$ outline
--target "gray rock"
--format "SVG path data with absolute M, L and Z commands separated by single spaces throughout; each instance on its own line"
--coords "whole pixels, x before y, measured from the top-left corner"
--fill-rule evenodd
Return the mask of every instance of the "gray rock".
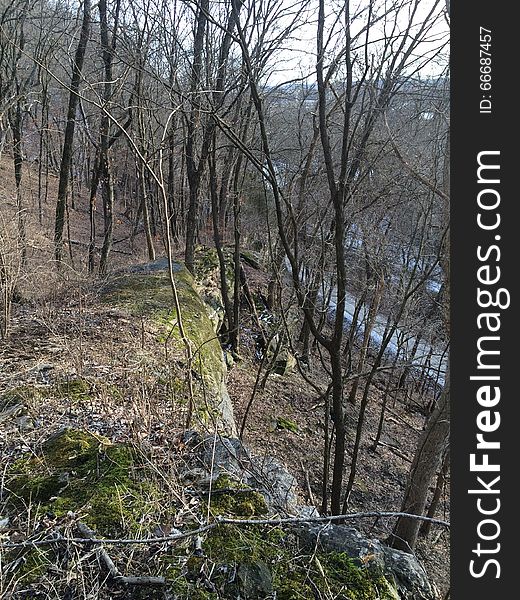
M 160 258 L 156 260 L 142 264 L 135 265 L 127 267 L 124 270 L 118 271 L 119 274 L 124 273 L 147 274 L 150 273 L 154 273 L 168 270 L 168 258 Z M 182 265 L 176 261 L 173 261 L 172 264 L 173 273 L 178 272 L 182 269 Z
M 315 507 L 306 505 L 298 505 L 296 511 L 296 516 L 300 518 L 306 518 L 311 519 L 320 517 L 320 513 Z
M 30 416 L 26 415 L 23 415 L 16 418 L 15 422 L 20 431 L 24 432 L 25 431 L 29 431 L 35 428 L 35 424 L 33 420 Z
M 240 598 L 255 600 L 265 600 L 273 591 L 271 571 L 265 563 L 259 561 L 247 564 L 243 563 L 238 566 L 236 574 L 236 580 L 235 584 Z
M 214 306 L 210 306 L 201 295 L 201 291 L 195 280 L 182 263 L 174 261 L 171 266 L 174 273 L 181 310 L 187 309 L 188 316 L 185 320 L 185 331 L 193 349 L 197 348 L 197 358 L 194 362 L 192 371 L 195 379 L 194 391 L 192 400 L 194 421 L 201 430 L 211 431 L 216 428 L 222 435 L 237 436 L 232 403 L 226 387 L 227 368 L 222 349 L 215 334 L 220 326 L 220 317 Z M 146 315 L 156 318 L 161 315 L 162 309 L 171 311 L 170 282 L 168 275 L 168 260 L 164 258 L 155 261 L 129 267 L 122 271 L 117 272 L 115 277 L 104 284 L 102 293 L 108 297 L 116 310 L 122 307 L 131 313 Z M 147 286 L 147 276 L 150 276 L 150 287 Z M 198 352 L 204 346 L 204 352 Z
M 438 600 L 439 596 L 435 589 L 428 580 L 426 572 L 414 555 L 390 548 L 378 540 L 367 538 L 355 528 L 342 525 L 332 525 L 304 524 L 296 527 L 295 531 L 303 545 L 309 548 L 313 548 L 317 545 L 326 551 L 345 552 L 354 559 L 358 559 L 369 567 L 378 571 L 383 571 L 389 580 L 395 582 L 399 600 Z
M 265 459 L 253 459 L 247 482 L 251 487 L 257 488 L 264 493 L 267 501 L 272 507 L 279 511 L 290 514 L 297 514 L 298 508 L 298 500 L 296 495 L 297 481 L 279 461 L 272 457 L 266 457 Z
M 186 473 L 186 478 L 201 487 L 207 487 L 211 479 L 215 480 L 222 474 L 228 475 L 240 482 L 261 493 L 264 497 L 271 513 L 296 515 L 303 509 L 298 504 L 296 493 L 297 481 L 280 462 L 272 457 L 260 458 L 253 457 L 247 449 L 238 438 L 214 437 L 201 438 L 197 433 L 189 432 L 183 437 L 188 449 L 186 460 L 191 464 Z M 200 477 L 201 469 L 204 475 Z M 192 458 L 195 453 L 195 462 Z
M 204 467 L 211 471 L 213 466 L 213 473 L 217 476 L 223 473 L 231 475 L 241 480 L 243 480 L 251 464 L 251 457 L 245 447 L 239 439 L 233 438 L 220 437 L 216 439 L 213 437 L 207 437 L 202 441 L 201 448 L 201 459 Z
M 384 562 L 387 570 L 393 575 L 402 600 L 433 600 L 438 598 L 438 593 L 428 580 L 427 574 L 414 555 L 393 549 L 381 543 L 384 556 Z
M 283 350 L 277 358 L 274 364 L 273 369 L 273 373 L 280 375 L 286 375 L 294 371 L 296 364 L 296 360 L 293 354 L 287 350 Z
M 352 527 L 341 525 L 332 525 L 314 524 L 310 523 L 297 526 L 296 529 L 297 534 L 304 546 L 310 549 L 316 548 L 317 543 L 324 551 L 341 552 L 345 552 L 351 557 L 365 562 L 366 557 L 371 557 L 369 564 L 375 568 L 384 569 L 384 555 L 381 542 L 373 539 L 369 539 L 364 536 L 356 529 Z

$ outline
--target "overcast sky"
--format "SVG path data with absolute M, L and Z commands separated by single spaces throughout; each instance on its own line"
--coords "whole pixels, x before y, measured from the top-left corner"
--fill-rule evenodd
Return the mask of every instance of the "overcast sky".
M 421 76 L 437 76 L 445 70 L 448 59 L 449 26 L 445 14 L 445 0 L 418 0 L 417 10 L 411 19 L 411 6 L 417 1 L 403 0 L 397 1 L 375 0 L 373 14 L 380 15 L 388 14 L 371 27 L 369 38 L 369 60 L 377 61 L 385 34 L 399 36 L 406 28 L 411 20 L 413 24 L 412 32 L 416 33 L 428 17 L 434 7 L 433 25 L 429 30 L 425 40 L 419 47 L 414 57 L 415 65 L 419 66 L 441 46 L 445 45 L 442 55 L 421 68 Z M 277 54 L 276 60 L 269 72 L 269 80 L 270 84 L 279 83 L 306 75 L 313 81 L 316 58 L 316 40 L 318 5 L 317 0 L 310 0 L 291 39 L 287 41 L 284 52 Z M 331 35 L 329 46 L 331 51 L 341 45 L 345 36 L 343 20 L 336 20 L 342 2 L 328 0 L 326 36 Z M 352 21 L 352 33 L 353 37 L 366 27 L 368 0 L 357 0 L 351 4 L 351 15 L 360 15 Z M 282 0 L 287 13 L 293 12 L 300 3 L 296 3 L 292 0 Z M 353 54 L 358 54 L 361 61 L 365 50 L 359 47 Z M 291 18 L 288 13 L 282 21 L 285 25 L 289 24 Z M 365 33 L 358 43 L 364 42 Z

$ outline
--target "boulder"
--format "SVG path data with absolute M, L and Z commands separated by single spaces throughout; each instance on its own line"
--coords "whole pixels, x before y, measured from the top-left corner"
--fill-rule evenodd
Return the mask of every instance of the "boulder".
M 258 561 L 250 563 L 242 563 L 238 566 L 236 576 L 236 586 L 241 598 L 253 600 L 263 600 L 268 597 L 273 593 L 272 576 L 270 569 L 264 562 Z
M 158 492 L 152 483 L 133 474 L 144 472 L 139 456 L 131 446 L 123 444 L 115 444 L 95 433 L 78 429 L 64 428 L 51 435 L 36 452 L 28 452 L 13 464 L 8 489 L 8 504 L 17 510 L 32 503 L 38 514 L 61 518 L 71 513 L 81 515 L 82 521 L 101 535 L 120 536 L 138 532 L 144 528 L 143 515 L 147 514 L 147 502 L 151 502 Z
M 317 546 L 325 551 L 343 552 L 375 572 L 383 572 L 388 580 L 394 582 L 399 600 L 438 600 L 438 593 L 429 581 L 426 572 L 414 555 L 390 548 L 378 540 L 368 538 L 353 527 L 341 525 L 322 525 L 309 523 L 297 526 L 295 530 L 304 547 L 311 549 Z
M 231 401 L 226 386 L 227 369 L 222 349 L 216 335 L 215 324 L 211 318 L 213 311 L 202 299 L 194 279 L 182 263 L 176 261 L 173 265 L 174 277 L 178 294 L 184 328 L 190 343 L 193 356 L 192 371 L 194 375 L 194 388 L 193 425 L 203 431 L 216 429 L 223 435 L 236 435 L 236 429 Z M 168 264 L 165 258 L 153 262 L 135 266 L 117 275 L 107 283 L 102 291 L 103 301 L 120 309 L 124 309 L 131 314 L 152 320 L 159 328 L 164 341 L 173 347 L 173 353 L 186 369 L 184 350 L 177 323 L 177 315 L 173 305 L 173 296 L 168 273 Z
M 247 447 L 238 438 L 212 437 L 203 438 L 194 432 L 186 432 L 184 439 L 187 446 L 187 452 L 185 460 L 191 467 L 182 475 L 185 480 L 190 480 L 199 486 L 209 486 L 210 481 L 214 482 L 224 475 L 229 477 L 253 490 L 258 491 L 265 499 L 270 514 L 297 515 L 302 512 L 296 495 L 297 481 L 278 460 L 272 457 L 259 458 L 252 455 Z
M 273 368 L 273 373 L 280 375 L 285 375 L 289 374 L 295 370 L 296 364 L 296 360 L 293 354 L 286 349 L 278 355 L 274 363 Z

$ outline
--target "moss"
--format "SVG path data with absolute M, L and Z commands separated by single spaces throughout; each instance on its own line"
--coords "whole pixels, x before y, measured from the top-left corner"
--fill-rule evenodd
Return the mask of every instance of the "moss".
M 244 596 L 247 590 L 240 588 L 245 582 L 237 574 L 242 573 L 254 573 L 259 570 L 270 577 L 263 577 L 264 582 L 268 579 L 277 600 L 305 600 L 316 597 L 317 589 L 321 595 L 342 600 L 399 600 L 394 586 L 379 572 L 352 559 L 344 553 L 330 552 L 303 553 L 293 536 L 276 527 L 268 528 L 260 526 L 240 527 L 222 525 L 211 531 L 203 542 L 201 555 L 188 555 L 187 549 L 173 548 L 174 555 L 162 556 L 163 574 L 167 577 L 170 590 L 176 598 L 205 600 L 216 598 L 208 585 L 208 577 L 212 586 L 220 591 L 219 598 L 234 598 L 239 597 L 258 598 L 271 597 L 252 592 Z M 226 490 L 231 482 L 223 475 L 220 483 Z
M 236 565 L 262 562 L 269 566 L 272 572 L 273 586 L 279 600 L 302 600 L 314 597 L 313 589 L 328 590 L 339 600 L 395 600 L 396 595 L 395 589 L 382 574 L 358 564 L 344 553 L 317 553 L 313 556 L 302 554 L 293 541 L 278 528 L 267 530 L 260 527 L 251 527 L 244 529 L 229 527 L 220 527 L 208 537 L 205 547 L 209 559 L 220 564 Z
M 140 522 L 148 507 L 150 499 L 157 496 L 159 492 L 151 482 L 138 480 L 134 473 L 138 468 L 136 456 L 132 448 L 124 445 L 114 445 L 104 438 L 84 431 L 66 429 L 45 442 L 40 456 L 23 458 L 16 462 L 12 469 L 13 477 L 9 485 L 13 502 L 21 500 L 38 504 L 41 513 L 51 513 L 58 517 L 65 515 L 69 511 L 79 513 L 82 519 L 99 534 L 113 536 L 137 532 L 141 527 Z
M 251 489 L 246 485 L 234 479 L 226 474 L 221 474 L 216 480 L 212 487 L 213 492 L 210 504 L 210 508 L 213 515 L 224 515 L 248 517 L 264 515 L 269 511 L 264 496 L 260 493 Z
M 197 280 L 202 281 L 216 272 L 219 268 L 219 263 L 218 254 L 215 248 L 206 248 L 198 246 L 196 250 L 194 258 L 194 274 Z
M 176 554 L 162 554 L 159 559 L 159 571 L 166 579 L 168 583 L 168 592 L 177 600 L 216 600 L 223 597 L 221 595 L 208 590 L 204 580 L 203 573 L 207 560 L 205 556 L 186 555 L 186 550 L 182 549 L 176 544 L 173 550 Z
M 252 526 L 243 528 L 228 525 L 215 528 L 208 536 L 203 546 L 207 556 L 210 560 L 221 565 L 225 564 L 229 565 L 261 561 L 267 564 L 274 564 L 284 555 L 284 547 L 280 544 L 283 534 L 279 528 L 266 529 L 259 526 Z
M 259 516 L 267 513 L 267 506 L 264 497 L 258 492 L 253 490 L 247 491 L 216 494 L 211 498 L 211 511 L 213 515 L 228 515 L 246 517 Z
M 112 384 L 102 381 L 97 381 L 93 386 L 92 393 L 94 393 L 98 396 L 118 401 L 124 400 L 124 394 L 121 390 L 117 385 Z
M 18 566 L 14 570 L 13 576 L 17 579 L 17 585 L 30 585 L 38 582 L 41 577 L 45 575 L 49 567 L 53 565 L 55 561 L 52 551 L 47 548 L 35 547 L 9 553 L 6 560 Z
M 196 288 L 194 279 L 184 266 L 176 265 L 175 278 L 184 328 L 191 345 L 193 358 L 191 367 L 194 377 L 195 398 L 194 415 L 195 420 L 207 424 L 220 417 L 220 408 L 217 404 L 221 397 L 221 387 L 226 375 L 226 370 L 221 347 L 209 315 L 207 306 L 202 300 Z M 178 327 L 178 317 L 173 305 L 173 298 L 169 278 L 166 272 L 147 274 L 129 274 L 114 280 L 103 294 L 103 302 L 122 307 L 137 316 L 145 316 L 153 321 L 158 328 L 157 341 L 174 349 L 178 355 L 185 356 L 185 351 Z
M 220 264 L 216 248 L 209 248 L 199 246 L 196 250 L 194 260 L 194 273 L 197 283 L 203 287 L 212 286 L 219 289 L 220 281 Z M 234 265 L 233 248 L 224 246 L 223 251 L 226 270 L 226 279 L 231 293 L 234 285 Z
M 255 269 L 260 270 L 261 268 L 261 257 L 258 251 L 251 250 L 247 250 L 241 249 L 241 258 L 248 264 Z
M 80 378 L 71 379 L 59 382 L 52 386 L 46 385 L 42 386 L 32 385 L 17 386 L 11 390 L 0 395 L 0 410 L 4 410 L 15 405 L 20 404 L 31 408 L 48 398 L 54 397 L 62 399 L 66 398 L 71 401 L 80 401 L 88 398 L 90 393 L 90 385 L 88 381 Z
M 294 433 L 298 433 L 298 426 L 295 422 L 290 419 L 283 417 L 278 417 L 276 421 L 276 428 L 279 429 L 287 430 Z
M 104 295 L 104 302 L 124 307 L 133 314 L 147 316 L 163 327 L 159 337 L 162 342 L 170 341 L 180 346 L 177 315 L 173 305 L 172 291 L 167 273 L 145 275 L 130 275 L 122 277 L 115 281 Z M 223 370 L 222 353 L 218 340 L 215 336 L 207 310 L 196 289 L 193 278 L 185 268 L 177 267 L 175 278 L 186 334 L 193 344 L 194 360 L 194 368 L 198 369 L 201 358 L 204 370 L 221 375 Z
M 395 600 L 395 589 L 381 573 L 360 564 L 345 553 L 335 552 L 318 554 L 321 566 L 320 573 L 322 578 L 335 592 L 338 600 L 373 600 L 377 598 L 381 600 Z
M 81 400 L 88 398 L 90 391 L 90 385 L 86 380 L 79 378 L 75 379 L 72 379 L 57 383 L 54 387 L 55 394 L 59 397 L 63 398 L 67 398 L 72 401 Z
M 226 473 L 221 473 L 212 484 L 212 488 L 215 490 L 234 489 L 248 489 L 247 485 L 239 481 Z
M 309 585 L 297 579 L 287 579 L 280 582 L 277 587 L 277 600 L 306 600 L 315 597 L 313 590 Z

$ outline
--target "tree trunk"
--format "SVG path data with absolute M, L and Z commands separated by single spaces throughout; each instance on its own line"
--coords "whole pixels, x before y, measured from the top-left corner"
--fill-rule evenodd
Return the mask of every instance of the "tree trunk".
M 100 129 L 100 150 L 101 154 L 99 164 L 101 171 L 101 181 L 103 189 L 104 215 L 104 239 L 101 254 L 99 271 L 102 276 L 106 275 L 108 264 L 108 257 L 112 246 L 113 232 L 114 191 L 109 152 L 110 144 L 110 124 L 108 115 L 103 113 Z M 100 35 L 105 78 L 104 87 L 104 102 L 107 110 L 112 97 L 112 89 L 113 71 L 112 67 L 114 50 L 115 50 L 120 2 L 116 1 L 115 14 L 115 22 L 110 42 L 109 37 L 107 7 L 107 0 L 100 0 L 98 4 L 100 19 Z
M 343 372 L 341 362 L 341 352 L 331 353 L 332 387 L 332 418 L 335 428 L 335 443 L 334 450 L 332 490 L 331 491 L 331 511 L 332 515 L 337 515 L 341 514 L 341 498 L 345 452 L 345 444 L 346 432 L 344 411 L 343 404 Z
M 441 470 L 438 474 L 435 488 L 432 500 L 428 509 L 427 517 L 434 519 L 446 481 L 449 468 L 449 452 L 447 452 L 444 458 Z M 432 521 L 426 521 L 422 523 L 419 531 L 419 535 L 426 537 L 429 535 L 432 525 Z
M 238 324 L 234 322 L 234 317 L 229 292 L 229 287 L 227 282 L 226 263 L 222 245 L 221 233 L 219 229 L 219 222 L 218 203 L 215 147 L 216 141 L 214 139 L 212 151 L 209 157 L 210 192 L 212 211 L 212 218 L 214 242 L 218 257 L 220 274 L 220 285 L 225 312 L 227 323 L 227 341 L 231 344 L 233 351 L 237 352 L 238 348 Z
M 200 94 L 203 53 L 203 45 L 205 34 L 209 4 L 209 0 L 202 0 L 197 16 L 193 50 L 193 62 L 191 72 L 191 83 L 190 88 L 192 99 L 192 103 L 187 125 L 186 154 L 186 163 L 189 188 L 189 202 L 186 229 L 185 262 L 187 268 L 190 272 L 194 273 L 194 258 L 198 229 L 198 221 L 201 173 L 205 163 L 202 159 L 197 166 L 196 153 L 196 146 L 197 130 L 200 126 L 201 112 L 199 98 Z
M 105 276 L 107 272 L 108 262 L 108 257 L 112 246 L 113 236 L 113 222 L 114 194 L 113 181 L 108 161 L 108 157 L 105 157 L 105 163 L 103 167 L 102 181 L 104 209 L 104 239 L 101 251 L 99 271 L 101 276 Z
M 73 64 L 66 124 L 60 168 L 58 191 L 55 220 L 55 232 L 54 236 L 55 256 L 58 266 L 62 262 L 63 254 L 63 235 L 70 170 L 72 164 L 73 146 L 77 105 L 79 99 L 78 94 L 85 54 L 90 31 L 91 11 L 91 0 L 83 0 L 83 18 L 80 36 Z
M 146 174 L 144 165 L 141 164 L 139 168 L 140 172 L 139 178 L 141 190 L 140 191 L 142 199 L 141 204 L 146 241 L 147 245 L 148 257 L 150 261 L 155 260 L 156 254 L 151 230 L 149 210 L 149 200 L 148 189 L 146 179 Z
M 9 118 L 11 126 L 13 138 L 13 155 L 16 191 L 17 214 L 18 234 L 18 241 L 20 248 L 22 266 L 26 266 L 27 260 L 26 223 L 26 210 L 23 205 L 22 192 L 21 186 L 23 173 L 22 168 L 23 163 L 22 142 L 22 112 L 20 99 L 18 99 L 15 110 L 10 111 Z
M 88 272 L 93 273 L 95 269 L 95 253 L 96 231 L 96 225 L 95 221 L 97 193 L 100 178 L 99 151 L 97 151 L 95 156 L 90 188 L 89 211 L 89 215 L 90 233 L 88 251 Z
M 426 428 L 420 438 L 414 459 L 411 467 L 401 511 L 417 515 L 423 515 L 425 511 L 428 493 L 431 482 L 441 467 L 443 458 L 449 441 L 450 423 L 450 378 L 448 369 L 443 390 L 436 409 L 427 422 Z M 414 551 L 421 523 L 418 519 L 399 518 L 389 539 L 390 546 L 410 553 Z

